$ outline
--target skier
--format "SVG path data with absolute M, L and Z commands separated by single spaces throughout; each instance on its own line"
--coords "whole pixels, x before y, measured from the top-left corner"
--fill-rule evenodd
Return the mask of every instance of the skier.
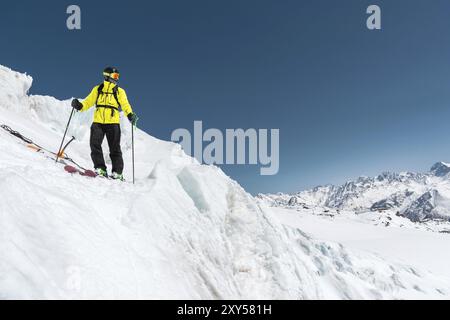
M 124 166 L 120 142 L 121 136 L 119 107 L 123 110 L 129 121 L 135 126 L 138 118 L 133 111 L 124 89 L 120 88 L 117 84 L 120 75 L 118 70 L 113 67 L 108 67 L 103 70 L 104 82 L 94 87 L 89 95 L 81 102 L 77 99 L 72 100 L 72 107 L 79 111 L 88 111 L 95 103 L 96 109 L 94 116 L 94 120 L 91 128 L 90 139 L 91 157 L 94 164 L 95 172 L 101 176 L 108 177 L 106 164 L 103 156 L 102 145 L 105 135 L 107 139 L 112 163 L 112 173 L 111 178 L 124 181 L 123 170 Z

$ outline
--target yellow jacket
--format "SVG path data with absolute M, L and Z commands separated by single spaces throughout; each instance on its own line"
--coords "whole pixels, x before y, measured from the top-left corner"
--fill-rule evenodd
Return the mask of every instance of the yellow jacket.
M 86 97 L 82 103 L 83 107 L 80 111 L 86 111 L 96 104 L 96 110 L 94 114 L 94 123 L 107 124 L 120 124 L 119 106 L 113 94 L 113 89 L 116 85 L 108 81 L 104 81 L 103 86 L 102 93 L 99 94 L 98 89 L 100 85 L 95 86 L 92 90 L 90 94 Z M 128 101 L 125 90 L 119 87 L 117 91 L 117 98 L 121 108 L 124 112 L 126 116 L 133 112 L 130 104 Z

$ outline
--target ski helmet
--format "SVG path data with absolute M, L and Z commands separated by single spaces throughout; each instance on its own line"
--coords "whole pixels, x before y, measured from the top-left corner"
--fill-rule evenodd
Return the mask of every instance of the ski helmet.
M 119 81 L 120 74 L 117 68 L 113 67 L 108 67 L 104 69 L 103 74 L 105 80 L 113 83 L 117 83 L 118 79 Z

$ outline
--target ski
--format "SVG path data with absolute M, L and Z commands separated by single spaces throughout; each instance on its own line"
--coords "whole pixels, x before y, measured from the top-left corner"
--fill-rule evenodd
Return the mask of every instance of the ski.
M 17 131 L 13 130 L 12 128 L 4 124 L 0 125 L 0 129 L 1 128 L 22 141 L 28 149 L 41 154 L 45 155 L 46 158 L 50 159 L 55 160 L 55 155 L 57 159 L 55 163 L 61 163 L 65 164 L 67 161 L 71 163 L 77 167 L 81 172 L 85 172 L 88 170 L 81 166 L 67 155 L 65 151 L 69 144 L 75 140 L 73 136 L 66 144 L 58 154 L 42 147 L 30 139 L 24 136 Z
M 90 170 L 81 170 L 73 166 L 69 165 L 65 165 L 64 170 L 69 173 L 72 174 L 79 174 L 79 175 L 88 177 L 93 178 L 97 177 L 97 175 L 94 171 Z
M 12 135 L 20 139 L 25 145 L 29 149 L 35 152 L 42 154 L 46 158 L 55 161 L 55 155 L 56 157 L 56 163 L 63 165 L 65 171 L 71 174 L 78 174 L 82 176 L 90 177 L 92 178 L 99 177 L 110 180 L 117 180 L 122 182 L 126 182 L 125 179 L 114 179 L 113 176 L 102 176 L 95 173 L 94 171 L 86 169 L 81 166 L 67 155 L 65 151 L 69 144 L 75 140 L 74 136 L 64 145 L 58 155 L 58 154 L 42 147 L 34 142 L 30 139 L 15 131 L 8 126 L 4 125 L 0 125 L 0 129 L 1 128 L 8 132 Z

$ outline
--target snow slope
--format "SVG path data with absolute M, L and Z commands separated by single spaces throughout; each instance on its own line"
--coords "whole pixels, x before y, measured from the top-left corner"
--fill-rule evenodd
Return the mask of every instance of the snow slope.
M 276 208 L 277 217 L 285 224 L 295 228 L 300 228 L 305 232 L 323 241 L 333 241 L 341 243 L 347 247 L 371 252 L 400 263 L 412 264 L 424 270 L 429 270 L 436 274 L 450 276 L 449 262 L 450 258 L 450 251 L 446 249 L 450 240 L 450 235 L 430 232 L 423 228 L 413 228 L 413 226 L 402 228 L 397 225 L 392 225 L 389 229 L 381 224 L 377 225 L 364 222 L 361 217 L 343 214 L 334 216 L 322 216 L 280 208 Z
M 179 145 L 158 140 L 139 130 L 136 134 L 137 184 L 132 184 L 67 175 L 58 164 L 28 149 L 16 138 L 0 129 L 0 278 L 0 299 L 101 299 L 177 299 L 367 299 L 450 298 L 450 278 L 399 262 L 393 263 L 373 253 L 367 253 L 357 248 L 349 249 L 338 243 L 312 239 L 296 226 L 279 219 L 272 209 L 261 205 L 217 167 L 200 165 L 184 154 Z M 51 97 L 27 95 L 32 82 L 30 77 L 0 66 L 0 124 L 6 124 L 46 148 L 57 150 L 70 110 L 69 101 L 59 101 Z M 69 134 L 77 138 L 67 153 L 84 166 L 90 167 L 88 140 L 92 113 L 76 113 Z M 123 138 L 122 145 L 126 164 L 130 163 L 130 129 L 127 121 L 122 121 Z

